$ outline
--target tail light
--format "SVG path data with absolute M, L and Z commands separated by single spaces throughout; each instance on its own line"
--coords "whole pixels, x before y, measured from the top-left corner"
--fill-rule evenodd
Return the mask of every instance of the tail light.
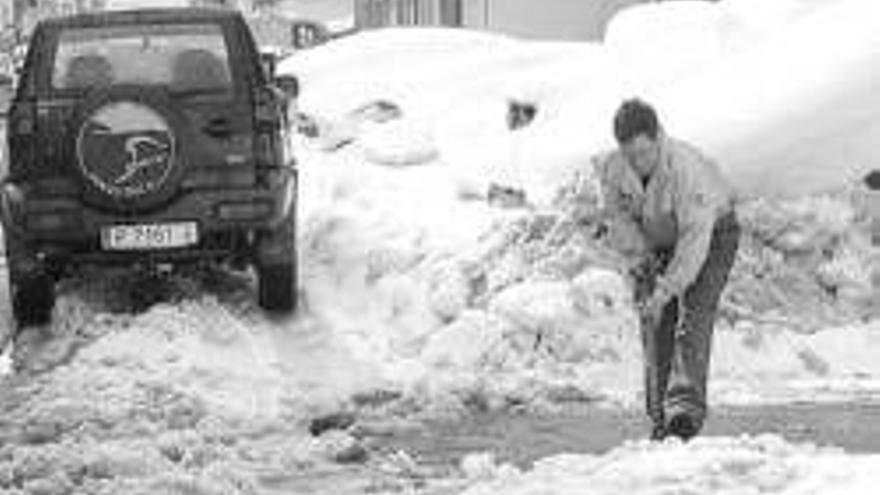
M 9 132 L 10 173 L 15 174 L 36 161 L 37 145 L 36 141 L 37 133 L 37 118 L 36 103 L 31 100 L 14 102 L 9 115 Z
M 255 160 L 258 167 L 278 167 L 279 145 L 276 138 L 281 125 L 281 116 L 278 98 L 271 88 L 265 87 L 258 90 L 254 96 L 254 127 L 255 131 L 254 150 Z
M 18 103 L 12 115 L 11 130 L 13 136 L 19 136 L 26 137 L 31 136 L 36 133 L 36 105 L 32 102 Z

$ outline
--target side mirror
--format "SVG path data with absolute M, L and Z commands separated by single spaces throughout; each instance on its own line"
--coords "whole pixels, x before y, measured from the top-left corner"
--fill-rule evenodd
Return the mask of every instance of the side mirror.
M 274 79 L 276 85 L 288 99 L 292 100 L 297 98 L 299 94 L 299 81 L 297 77 L 292 75 L 280 75 Z

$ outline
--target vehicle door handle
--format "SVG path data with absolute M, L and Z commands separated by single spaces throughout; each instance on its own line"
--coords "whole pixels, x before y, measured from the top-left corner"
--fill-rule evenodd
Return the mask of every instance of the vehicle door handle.
M 203 128 L 203 131 L 207 134 L 213 137 L 226 137 L 232 134 L 232 126 L 228 119 L 221 117 L 211 119 Z

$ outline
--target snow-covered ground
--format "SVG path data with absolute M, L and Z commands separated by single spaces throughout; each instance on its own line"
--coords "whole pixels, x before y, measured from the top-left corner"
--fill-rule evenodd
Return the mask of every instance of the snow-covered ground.
M 880 456 L 851 456 L 837 450 L 806 445 L 792 446 L 773 436 L 760 436 L 755 438 L 699 439 L 687 445 L 672 443 L 657 446 L 646 442 L 628 443 L 602 456 L 560 455 L 540 460 L 533 469 L 525 473 L 506 465 L 497 465 L 486 455 L 475 455 L 465 459 L 464 466 L 473 479 L 480 480 L 463 493 L 467 495 L 522 494 L 548 493 L 556 495 L 633 493 L 638 494 L 680 493 L 709 494 L 742 494 L 763 493 L 786 494 L 868 494 L 876 491 L 877 471 Z
M 528 42 L 486 33 L 443 29 L 396 29 L 358 34 L 292 57 L 280 67 L 302 78 L 301 111 L 319 132 L 297 138 L 301 172 L 300 233 L 303 309 L 295 318 L 272 321 L 255 308 L 248 276 L 219 272 L 175 277 L 151 288 L 127 274 L 88 274 L 63 286 L 52 326 L 30 334 L 16 351 L 28 373 L 6 377 L 2 387 L 0 488 L 25 493 L 300 493 L 302 478 L 328 476 L 334 462 L 360 458 L 355 432 L 309 436 L 309 418 L 367 407 L 392 417 L 454 412 L 476 397 L 492 409 L 515 404 L 544 409 L 560 402 L 591 401 L 607 406 L 639 407 L 642 373 L 637 326 L 625 270 L 630 260 L 592 238 L 589 217 L 601 202 L 592 179 L 589 157 L 612 146 L 610 119 L 619 99 L 636 93 L 651 96 L 672 133 L 707 146 L 745 192 L 761 191 L 770 195 L 744 204 L 741 215 L 749 231 L 724 301 L 714 347 L 710 399 L 714 405 L 877 398 L 880 387 L 880 321 L 877 317 L 880 256 L 871 241 L 868 194 L 853 179 L 878 163 L 869 136 L 878 121 L 870 89 L 879 80 L 876 8 L 872 0 L 725 0 L 719 3 L 671 2 L 624 13 L 612 24 L 606 44 Z M 880 471 L 880 458 L 786 443 L 769 437 L 700 439 L 687 445 L 631 443 L 599 456 L 566 455 L 548 458 L 527 472 L 495 463 L 487 453 L 467 457 L 455 482 L 421 489 L 449 493 L 867 493 Z M 512 133 L 505 124 L 509 98 L 533 102 L 539 110 L 532 124 Z M 371 459 L 370 468 L 386 474 L 417 472 L 405 457 Z M 489 196 L 492 183 L 524 189 L 526 202 Z M 378 483 L 347 490 L 380 492 L 415 488 Z M 637 42 L 646 33 L 663 33 L 662 44 Z M 162 295 L 159 303 L 134 312 L 152 292 Z
M 589 157 L 611 145 L 610 112 L 639 80 L 644 92 L 673 91 L 701 73 L 741 61 L 746 53 L 769 65 L 762 51 L 785 40 L 801 41 L 806 29 L 846 18 L 854 33 L 875 23 L 870 2 L 757 2 L 730 0 L 716 4 L 681 2 L 626 11 L 610 25 L 608 45 L 527 42 L 479 32 L 439 29 L 395 29 L 364 33 L 288 59 L 280 68 L 301 77 L 303 89 L 299 110 L 318 121 L 319 136 L 302 142 L 305 284 L 312 313 L 333 320 L 334 331 L 411 386 L 441 380 L 528 395 L 556 384 L 631 403 L 639 384 L 638 347 L 621 261 L 587 238 L 590 228 L 572 229 L 565 215 L 597 204 Z M 878 81 L 877 76 L 856 70 L 823 81 L 784 78 L 787 91 L 802 98 L 750 116 L 751 124 L 765 133 L 743 144 L 738 126 L 716 121 L 696 137 L 731 151 L 716 156 L 744 190 L 777 191 L 780 195 L 744 203 L 741 214 L 749 230 L 727 298 L 713 365 L 713 397 L 715 401 L 787 400 L 800 395 L 870 393 L 877 390 L 877 370 L 871 357 L 877 346 L 877 323 L 869 318 L 876 305 L 876 247 L 871 244 L 864 195 L 844 171 L 849 160 L 859 163 L 847 170 L 866 170 L 878 162 L 862 151 L 872 139 L 850 140 L 874 120 L 851 119 L 849 105 L 794 120 L 777 130 L 781 115 L 824 105 Z M 707 55 L 698 43 L 690 51 L 706 68 L 688 59 L 694 33 L 679 29 L 687 43 L 669 54 L 631 40 L 640 26 L 672 28 L 683 12 L 715 23 L 697 34 L 722 39 Z M 512 133 L 504 124 L 509 98 L 537 103 L 538 112 L 533 124 Z M 500 208 L 485 197 L 492 182 L 524 189 L 530 201 L 524 208 Z M 795 138 L 804 154 L 828 158 L 828 164 L 781 162 L 783 143 Z M 739 79 L 713 81 L 710 92 L 720 102 L 744 83 Z M 403 117 L 376 120 L 375 101 L 394 102 Z M 695 107 L 680 101 L 677 115 L 716 112 L 695 94 Z M 828 125 L 844 129 L 840 142 L 808 138 Z M 620 61 L 651 61 L 637 76 L 621 69 Z M 788 167 L 820 172 L 794 183 L 785 174 Z M 777 73 L 751 72 L 768 86 L 783 85 Z M 848 57 L 814 50 L 816 66 Z M 869 59 L 879 54 L 870 37 L 856 51 Z M 771 171 L 757 181 L 751 173 L 758 168 Z M 793 51 L 775 64 L 801 58 Z M 670 132 L 693 125 L 681 120 Z

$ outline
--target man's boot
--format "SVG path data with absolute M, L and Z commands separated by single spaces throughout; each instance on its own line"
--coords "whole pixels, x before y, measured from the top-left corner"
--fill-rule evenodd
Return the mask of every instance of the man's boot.
M 655 422 L 651 431 L 650 438 L 651 441 L 662 441 L 668 436 L 668 432 L 666 426 L 663 422 Z
M 671 419 L 666 429 L 669 435 L 675 436 L 686 442 L 698 434 L 700 429 L 699 423 L 687 414 L 678 414 Z

